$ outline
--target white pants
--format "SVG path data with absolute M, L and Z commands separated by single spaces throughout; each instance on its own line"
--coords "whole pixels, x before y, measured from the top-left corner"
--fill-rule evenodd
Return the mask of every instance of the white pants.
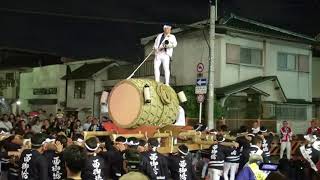
M 158 82 L 160 82 L 160 67 L 162 63 L 162 65 L 164 70 L 165 76 L 165 84 L 168 85 L 169 85 L 170 81 L 170 58 L 167 54 L 163 53 L 160 53 L 156 55 L 154 61 L 154 70 L 155 80 Z
M 203 166 L 201 174 L 201 178 L 205 178 L 208 166 L 208 161 L 205 161 L 204 166 Z
M 281 142 L 280 153 L 280 159 L 284 158 L 283 157 L 284 150 L 286 149 L 287 159 L 291 159 L 291 142 L 289 141 L 287 142 Z
M 208 180 L 220 180 L 220 178 L 222 175 L 223 171 L 221 170 L 209 168 L 208 171 Z
M 234 180 L 239 167 L 239 163 L 235 163 L 225 162 L 224 165 L 224 180 L 229 180 L 229 177 L 228 174 L 230 170 L 230 180 Z

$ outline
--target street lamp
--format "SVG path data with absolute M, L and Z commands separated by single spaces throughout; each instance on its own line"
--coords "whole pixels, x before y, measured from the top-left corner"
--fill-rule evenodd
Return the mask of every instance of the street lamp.
M 18 106 L 21 105 L 21 101 L 19 100 L 17 101 L 16 102 L 16 103 Z

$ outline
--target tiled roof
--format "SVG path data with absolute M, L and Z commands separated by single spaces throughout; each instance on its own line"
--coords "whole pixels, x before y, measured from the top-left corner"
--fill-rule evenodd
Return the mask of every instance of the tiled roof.
M 69 74 L 68 74 L 61 78 L 62 79 L 88 79 L 92 78 L 93 75 L 101 70 L 106 67 L 113 63 L 115 63 L 111 61 L 109 62 L 105 62 L 85 64 L 73 71 Z
M 215 93 L 218 97 L 222 97 L 228 95 L 241 91 L 245 89 L 250 88 L 255 85 L 268 80 L 274 80 L 278 81 L 278 80 L 277 76 L 261 76 L 257 77 L 243 81 L 230 85 L 224 87 L 218 88 L 215 89 Z M 278 88 L 281 88 L 283 95 L 284 93 L 282 89 L 281 86 Z M 278 83 L 279 85 L 281 84 L 279 83 Z

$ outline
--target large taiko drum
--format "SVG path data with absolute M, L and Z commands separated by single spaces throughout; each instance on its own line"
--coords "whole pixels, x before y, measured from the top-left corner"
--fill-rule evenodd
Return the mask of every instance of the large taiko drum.
M 132 79 L 128 80 L 124 80 L 115 85 L 110 94 L 108 101 L 109 114 L 114 123 L 123 128 L 135 128 L 144 125 L 157 126 L 161 127 L 172 124 L 174 123 L 178 115 L 179 103 L 177 95 L 173 89 L 169 86 L 157 82 L 153 80 L 147 79 Z M 144 88 L 146 84 L 150 87 L 151 99 L 151 103 L 145 103 L 144 96 Z

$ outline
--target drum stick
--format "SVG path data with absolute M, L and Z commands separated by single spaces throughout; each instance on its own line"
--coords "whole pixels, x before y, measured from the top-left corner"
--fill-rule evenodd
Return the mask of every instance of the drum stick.
M 128 80 L 132 78 L 137 70 L 140 68 L 151 55 L 154 51 L 154 49 L 152 49 L 152 50 L 148 55 L 142 62 L 133 72 L 127 79 Z

